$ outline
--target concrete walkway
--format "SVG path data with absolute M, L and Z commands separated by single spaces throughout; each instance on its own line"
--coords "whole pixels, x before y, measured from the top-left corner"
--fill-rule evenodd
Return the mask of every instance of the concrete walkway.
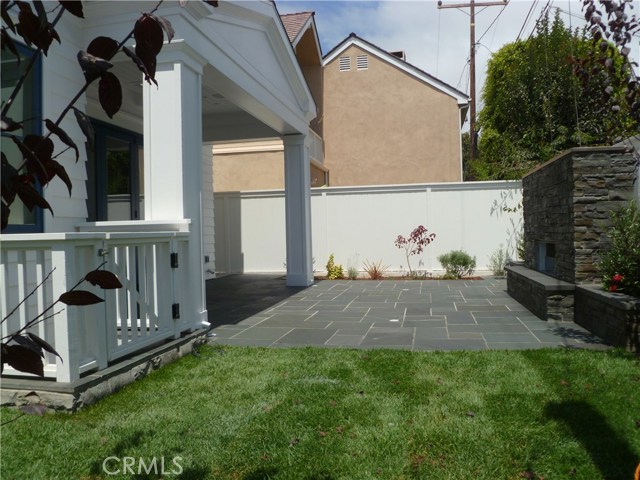
M 418 351 L 451 350 L 526 349 L 563 346 L 573 348 L 608 348 L 602 341 L 574 323 L 540 320 L 506 293 L 506 280 L 493 278 L 469 281 L 453 281 L 435 280 L 415 281 L 395 280 L 321 281 L 306 289 L 287 288 L 283 277 L 256 275 L 233 275 L 207 281 L 207 298 L 210 322 L 214 325 L 209 341 L 216 344 L 283 347 L 302 346 L 405 349 Z

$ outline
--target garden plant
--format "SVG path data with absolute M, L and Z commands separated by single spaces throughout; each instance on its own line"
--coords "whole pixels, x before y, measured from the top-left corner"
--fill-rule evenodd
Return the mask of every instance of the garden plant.
M 476 267 L 476 261 L 475 257 L 471 257 L 467 252 L 460 250 L 455 250 L 437 257 L 438 260 L 446 271 L 445 277 L 459 279 L 463 277 L 472 275 Z
M 425 247 L 435 240 L 436 234 L 434 233 L 429 233 L 425 226 L 419 225 L 406 237 L 398 235 L 394 243 L 397 248 L 404 249 L 407 262 L 407 266 L 409 270 L 409 276 L 412 277 L 414 273 L 410 263 L 410 257 L 422 253 Z
M 334 254 L 330 254 L 327 264 L 326 263 L 327 278 L 332 280 L 337 279 L 344 279 L 344 271 L 343 266 L 339 264 L 335 265 Z
M 631 202 L 629 205 L 611 214 L 613 224 L 609 234 L 611 241 L 611 248 L 605 252 L 599 265 L 600 271 L 602 272 L 604 288 L 608 291 L 628 294 L 633 296 L 640 297 L 640 211 L 636 202 Z
M 383 265 L 382 260 L 376 261 L 378 262 L 366 260 L 363 263 L 364 270 L 368 275 L 370 279 L 375 280 L 380 280 L 384 278 L 386 272 L 389 267 L 387 265 Z
M 501 244 L 500 247 L 494 251 L 491 255 L 489 259 L 489 265 L 493 275 L 498 276 L 504 276 L 505 272 L 505 268 L 508 258 L 505 250 Z

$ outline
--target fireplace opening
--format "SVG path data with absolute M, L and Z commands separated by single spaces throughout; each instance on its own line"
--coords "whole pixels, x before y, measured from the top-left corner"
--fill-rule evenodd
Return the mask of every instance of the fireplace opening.
M 537 252 L 537 270 L 543 273 L 550 275 L 555 275 L 555 261 L 556 251 L 555 244 L 551 243 L 543 242 L 539 242 Z

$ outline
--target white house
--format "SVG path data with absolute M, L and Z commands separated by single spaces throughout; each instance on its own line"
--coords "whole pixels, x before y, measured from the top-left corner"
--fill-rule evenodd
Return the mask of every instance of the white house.
M 45 211 L 40 218 L 18 210 L 11 216 L 12 227 L 1 236 L 0 305 L 2 318 L 53 270 L 50 280 L 1 326 L 3 335 L 13 332 L 105 260 L 106 268 L 117 274 L 124 285 L 123 290 L 95 291 L 107 301 L 91 307 L 69 307 L 35 328 L 36 333 L 54 345 L 65 361 L 47 355 L 44 374 L 60 382 L 74 382 L 86 373 L 101 371 L 119 359 L 141 352 L 165 340 L 207 327 L 204 278 L 214 254 L 214 233 L 211 142 L 281 136 L 285 145 L 287 284 L 307 287 L 313 280 L 311 249 L 309 145 L 309 123 L 316 115 L 316 107 L 273 1 L 223 0 L 216 9 L 203 1 L 189 0 L 183 7 L 176 1 L 164 1 L 157 13 L 171 22 L 176 37 L 164 45 L 158 57 L 156 79 L 159 86 L 147 84 L 130 58 L 118 52 L 113 70 L 123 84 L 123 109 L 110 120 L 99 106 L 97 87 L 90 88 L 75 105 L 93 119 L 96 136 L 95 148 L 80 151 L 80 162 L 69 151 L 57 160 L 64 165 L 74 185 L 71 194 L 57 178 L 43 191 L 56 216 Z M 56 27 L 62 44 L 53 43 L 48 55 L 39 61 L 31 91 L 23 106 L 54 120 L 85 81 L 75 56 L 97 36 L 124 39 L 141 13 L 155 7 L 155 2 L 84 1 L 85 20 L 65 13 Z M 61 125 L 79 146 L 86 141 L 72 114 Z M 11 53 L 2 50 L 2 91 L 10 88 Z M 2 150 L 10 147 L 3 137 Z

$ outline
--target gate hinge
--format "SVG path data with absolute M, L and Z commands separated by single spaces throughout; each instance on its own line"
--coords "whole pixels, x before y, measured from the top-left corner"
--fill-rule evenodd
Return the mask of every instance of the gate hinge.
M 178 257 L 178 253 L 176 252 L 174 252 L 170 254 L 171 264 L 171 268 L 178 268 L 179 264 Z
M 179 303 L 176 303 L 172 304 L 172 318 L 175 319 L 179 319 L 180 317 L 180 305 Z

